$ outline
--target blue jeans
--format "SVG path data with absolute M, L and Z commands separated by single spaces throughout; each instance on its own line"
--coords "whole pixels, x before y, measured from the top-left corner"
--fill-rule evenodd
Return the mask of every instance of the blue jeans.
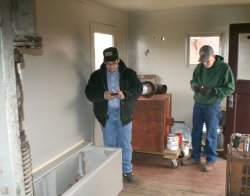
M 196 160 L 200 159 L 202 140 L 202 132 L 204 122 L 206 125 L 206 136 L 205 149 L 206 161 L 210 163 L 215 163 L 216 161 L 217 136 L 217 130 L 219 121 L 222 115 L 221 112 L 221 102 L 220 102 L 213 104 L 200 104 L 195 102 L 194 104 L 193 111 L 193 120 L 192 141 L 192 146 L 193 148 L 191 157 Z
M 122 167 L 123 173 L 127 173 L 132 172 L 132 166 L 131 162 L 132 158 L 132 151 L 131 138 L 132 126 L 132 122 L 124 126 L 121 124 L 120 117 L 120 109 L 113 109 L 109 108 L 108 111 L 108 119 L 106 123 L 105 127 L 101 126 L 102 128 L 104 141 L 104 145 L 107 147 L 118 147 L 122 149 Z

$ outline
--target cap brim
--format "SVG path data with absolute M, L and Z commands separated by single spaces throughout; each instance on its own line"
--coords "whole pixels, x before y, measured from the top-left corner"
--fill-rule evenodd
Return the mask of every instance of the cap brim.
M 115 61 L 119 58 L 113 57 L 105 57 L 104 60 L 104 62 Z
M 198 61 L 199 62 L 204 62 L 208 61 L 208 60 L 210 56 L 211 55 L 208 55 L 204 54 L 206 55 L 201 55 Z

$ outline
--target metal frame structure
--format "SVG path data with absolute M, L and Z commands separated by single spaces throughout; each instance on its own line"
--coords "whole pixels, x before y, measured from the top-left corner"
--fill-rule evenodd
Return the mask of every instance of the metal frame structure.
M 41 38 L 38 36 L 34 36 L 34 0 L 24 0 L 20 1 L 16 0 L 1 0 L 0 3 L 0 150 L 0 196 L 5 195 L 18 196 L 29 195 L 33 195 L 33 191 L 31 173 L 30 162 L 27 164 L 27 156 L 29 153 L 29 146 L 27 141 L 26 141 L 24 132 L 22 129 L 22 119 L 20 114 L 22 114 L 22 103 L 20 103 L 21 97 L 20 93 L 21 83 L 17 69 L 18 65 L 23 58 L 19 50 L 21 48 L 25 48 L 36 47 L 37 42 L 40 48 Z M 25 166 L 29 165 L 28 170 Z
M 18 116 L 17 96 L 15 71 L 14 62 L 13 34 L 11 4 L 11 2 L 7 0 L 1 0 L 0 3 L 1 24 L 0 39 L 0 56 L 0 110 L 0 147 L 1 151 L 0 156 L 0 195 L 12 195 L 14 196 L 25 195 L 24 188 L 24 181 L 21 152 L 20 145 L 21 144 L 20 139 Z

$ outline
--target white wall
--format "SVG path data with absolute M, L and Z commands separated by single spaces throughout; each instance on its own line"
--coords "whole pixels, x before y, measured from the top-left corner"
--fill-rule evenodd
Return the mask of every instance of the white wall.
M 185 63 L 186 47 L 186 37 L 187 33 L 200 32 L 219 32 L 223 33 L 223 55 L 227 63 L 228 59 L 228 48 L 229 24 L 236 23 L 250 23 L 250 6 L 245 6 L 239 7 L 236 6 L 232 7 L 212 7 L 189 9 L 183 9 L 154 13 L 133 15 L 129 16 L 128 22 L 128 53 L 129 65 L 133 68 L 137 70 L 138 74 L 155 74 L 159 76 L 158 83 L 168 85 L 168 93 L 172 93 L 172 115 L 175 120 L 181 121 L 185 121 L 190 128 L 192 127 L 192 117 L 193 95 L 189 83 L 192 77 L 193 68 L 188 68 Z M 162 36 L 167 37 L 165 42 L 159 41 Z M 148 48 L 150 52 L 146 57 L 145 52 Z
M 34 170 L 80 142 L 91 142 L 93 138 L 93 121 L 92 106 L 85 96 L 84 90 L 91 71 L 90 36 L 90 21 L 116 26 L 117 46 L 121 56 L 125 61 L 127 57 L 127 16 L 121 13 L 90 4 L 83 3 L 80 1 L 56 0 L 36 0 L 36 13 L 37 33 L 43 37 L 43 46 L 42 51 L 30 51 L 24 56 L 25 60 L 25 67 L 22 71 L 24 94 L 24 125 L 31 147 L 31 153 L 33 169 Z
M 172 109 L 172 115 L 175 120 L 184 120 L 191 127 L 193 99 L 189 84 L 193 69 L 185 67 L 185 45 L 186 33 L 193 32 L 222 32 L 224 36 L 223 55 L 228 60 L 228 31 L 230 23 L 239 23 L 250 22 L 250 7 L 202 8 L 183 10 L 177 10 L 155 13 L 129 16 L 129 22 L 126 15 L 112 10 L 100 7 L 90 3 L 86 4 L 79 1 L 55 0 L 36 0 L 36 11 L 37 31 L 43 38 L 43 51 L 31 51 L 32 55 L 25 55 L 25 67 L 22 72 L 24 87 L 24 125 L 31 147 L 33 169 L 37 168 L 61 153 L 83 140 L 87 142 L 92 141 L 93 135 L 93 123 L 92 106 L 88 101 L 84 93 L 84 89 L 91 72 L 90 35 L 90 21 L 116 26 L 117 31 L 116 36 L 120 57 L 126 61 L 128 52 L 128 65 L 133 68 L 140 74 L 158 74 L 160 84 L 167 84 L 169 93 L 173 94 Z M 159 41 L 162 35 L 168 39 L 164 42 Z M 143 55 L 147 49 L 151 50 L 148 56 Z M 129 32 L 127 41 L 127 28 Z

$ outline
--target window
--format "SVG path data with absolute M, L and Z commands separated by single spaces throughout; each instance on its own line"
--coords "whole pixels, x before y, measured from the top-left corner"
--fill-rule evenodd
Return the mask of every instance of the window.
M 192 34 L 188 34 L 187 39 L 187 67 L 195 67 L 199 62 L 198 63 L 199 56 L 199 52 L 200 48 L 204 45 L 209 45 L 213 47 L 215 54 L 221 55 L 221 49 L 220 51 L 221 43 L 221 34 L 219 33 L 208 33 L 204 34 L 198 33 L 194 33 Z
M 113 42 L 113 35 L 109 34 L 98 33 L 94 33 L 94 40 L 95 56 L 95 70 L 98 69 L 103 61 L 103 50 L 106 48 L 110 47 L 114 45 Z
M 103 50 L 106 48 L 113 46 L 115 46 L 116 40 L 115 41 L 116 28 L 115 26 L 107 25 L 109 24 L 104 24 L 92 21 L 90 21 L 90 26 L 91 46 L 91 57 L 92 71 L 94 71 L 99 68 L 103 61 Z

